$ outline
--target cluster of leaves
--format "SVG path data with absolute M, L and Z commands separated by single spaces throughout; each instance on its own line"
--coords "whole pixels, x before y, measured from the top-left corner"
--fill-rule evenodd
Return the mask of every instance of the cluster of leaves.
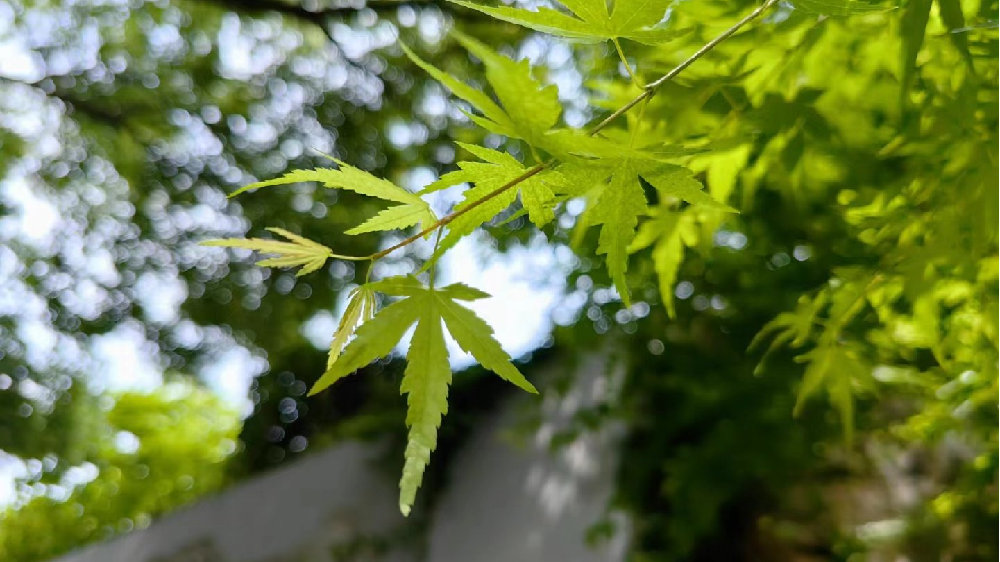
M 410 435 L 401 485 L 401 510 L 408 513 L 446 408 L 450 375 L 441 324 L 486 367 L 522 388 L 533 390 L 494 341 L 488 326 L 454 301 L 486 296 L 466 286 L 433 287 L 433 266 L 459 240 L 516 206 L 509 219 L 525 215 L 539 229 L 553 221 L 567 200 L 582 199 L 586 205 L 576 224 L 578 241 L 592 225 L 599 227 L 595 253 L 604 256 L 607 272 L 624 305 L 631 305 L 629 256 L 649 251 L 661 299 L 671 317 L 676 313 L 672 295 L 687 248 L 703 251 L 732 209 L 728 204 L 740 182 L 745 203 L 751 201 L 776 158 L 802 184 L 808 173 L 796 167 L 813 128 L 829 127 L 826 116 L 808 107 L 818 97 L 795 84 L 791 100 L 768 98 L 767 79 L 775 74 L 785 79 L 796 56 L 820 57 L 841 43 L 819 44 L 821 17 L 811 31 L 792 35 L 792 43 L 740 54 L 730 69 L 745 88 L 738 92 L 767 136 L 757 146 L 740 138 L 740 123 L 723 122 L 717 131 L 667 143 L 680 135 L 643 116 L 662 113 L 669 102 L 634 84 L 601 86 L 607 96 L 592 103 L 627 119 L 621 128 L 608 118 L 589 130 L 559 127 L 561 108 L 556 88 L 539 81 L 527 60 L 514 60 L 457 31 L 453 37 L 483 64 L 492 95 L 433 66 L 404 45 L 406 55 L 467 105 L 467 118 L 488 132 L 525 143 L 529 150 L 524 162 L 504 151 L 460 142 L 460 149 L 474 157 L 415 194 L 341 162 L 339 169 L 300 170 L 246 188 L 311 181 L 398 203 L 347 233 L 419 228 L 401 243 L 369 256 L 338 256 L 326 247 L 279 232 L 294 243 L 228 240 L 213 244 L 277 253 L 263 265 L 302 265 L 315 270 L 330 257 L 374 261 L 418 239 L 438 232 L 434 253 L 416 273 L 431 272 L 426 286 L 413 277 L 396 277 L 364 284 L 354 291 L 332 345 L 327 370 L 313 388 L 313 394 L 380 356 L 389 354 L 410 326 L 416 323 L 401 390 L 408 395 Z M 847 442 L 853 438 L 856 395 L 875 392 L 876 382 L 917 384 L 934 393 L 961 373 L 976 389 L 976 408 L 995 390 L 996 326 L 976 310 L 995 310 L 996 258 L 995 216 L 981 209 L 995 209 L 996 156 L 989 131 L 967 122 L 978 134 L 946 156 L 929 154 L 921 140 L 929 128 L 943 127 L 968 100 L 983 99 L 975 58 L 967 40 L 953 31 L 964 27 L 962 6 L 946 0 L 940 3 L 941 22 L 953 32 L 950 41 L 968 68 L 957 95 L 950 99 L 949 76 L 942 75 L 921 108 L 931 124 L 917 120 L 870 159 L 927 153 L 927 164 L 893 185 L 898 193 L 841 193 L 845 220 L 856 240 L 883 264 L 839 264 L 824 288 L 802 297 L 796 310 L 780 314 L 755 339 L 758 344 L 773 336 L 771 352 L 786 345 L 808 348 L 796 358 L 806 366 L 794 411 L 799 414 L 809 398 L 825 390 L 841 416 Z M 570 13 L 544 8 L 534 11 L 455 2 L 501 20 L 584 43 L 611 41 L 630 72 L 619 38 L 656 47 L 690 23 L 683 11 L 663 26 L 663 4 L 620 0 L 609 9 L 605 1 L 564 2 Z M 902 118 L 908 117 L 907 88 L 915 79 L 931 2 L 910 2 L 901 20 L 903 63 L 899 78 L 904 94 Z M 868 2 L 803 2 L 795 7 L 830 15 L 864 14 L 885 8 Z M 439 220 L 420 196 L 464 183 L 463 200 Z M 969 195 L 958 206 L 943 198 L 945 184 L 926 180 L 929 170 L 952 170 L 940 182 L 967 182 Z M 375 312 L 376 293 L 405 298 Z M 787 125 L 779 115 L 791 105 L 806 118 Z M 704 49 L 663 78 L 671 78 L 709 50 Z M 735 109 L 734 90 L 714 89 Z M 978 221 L 966 230 L 959 227 L 961 217 L 976 215 Z M 917 358 L 924 349 L 932 352 L 933 362 L 923 366 Z M 967 240 L 968 252 L 954 252 L 953 240 Z M 727 171 L 745 166 L 749 169 L 740 177 Z M 711 190 L 705 191 L 699 177 L 708 177 Z M 789 54 L 808 45 L 808 55 Z M 651 62 L 667 50 L 653 49 Z M 749 22 L 746 17 L 723 38 Z M 793 18 L 787 27 L 803 24 Z
M 222 473 L 192 442 L 212 449 L 215 437 L 199 432 L 162 433 L 162 424 L 116 424 L 157 445 L 139 450 L 150 476 L 92 434 L 96 409 L 85 381 L 91 363 L 72 353 L 121 327 L 139 326 L 161 363 L 194 374 L 236 344 L 267 360 L 271 370 L 250 382 L 254 412 L 244 421 L 233 469 L 260 470 L 335 438 L 404 433 L 396 376 L 347 377 L 334 391 L 306 400 L 308 374 L 333 369 L 358 327 L 373 320 L 382 296 L 366 282 L 351 293 L 326 362 L 300 334 L 303 322 L 354 287 L 368 262 L 344 263 L 331 249 L 376 253 L 381 232 L 345 234 L 340 225 L 408 228 L 418 238 L 488 225 L 501 248 L 536 234 L 529 218 L 556 244 L 574 243 L 580 257 L 569 290 L 592 298 L 571 329 L 592 339 L 555 341 L 570 360 L 622 333 L 614 348 L 627 358 L 624 404 L 613 414 L 628 422 L 617 503 L 632 515 L 635 559 L 706 559 L 720 545 L 733 545 L 721 559 L 747 556 L 742 546 L 802 541 L 805 556 L 847 557 L 823 548 L 837 529 L 859 545 L 861 524 L 879 520 L 920 540 L 907 551 L 886 553 L 886 537 L 878 538 L 881 558 L 995 559 L 997 444 L 996 419 L 996 1 L 987 0 L 913 0 L 890 12 L 863 0 L 801 0 L 773 5 L 764 24 L 742 30 L 622 115 L 644 86 L 709 41 L 753 6 L 724 0 L 669 3 L 669 21 L 654 2 L 568 2 L 534 11 L 499 5 L 373 2 L 359 12 L 274 0 L 241 3 L 203 0 L 177 3 L 22 3 L 14 6 L 8 39 L 35 46 L 37 77 L 0 77 L 4 130 L 0 131 L 1 286 L 14 297 L 1 305 L 0 388 L 0 449 L 46 466 L 42 484 L 58 483 L 64 470 L 88 460 L 102 469 L 90 490 L 68 503 L 41 496 L 4 516 L 6 559 L 42 559 L 99 538 L 147 520 L 134 506 L 151 506 L 157 474 L 174 483 L 181 455 L 211 468 L 185 473 L 210 484 Z M 905 489 L 909 474 L 921 480 L 916 503 L 885 501 L 885 510 L 861 517 L 835 509 L 863 465 L 881 475 L 873 452 L 889 443 L 892 459 L 921 459 L 883 489 Z M 430 216 L 423 198 L 346 166 L 318 170 L 305 147 L 319 147 L 364 170 L 399 179 L 413 166 L 436 168 L 468 191 L 461 215 Z M 282 227 L 275 239 L 235 245 L 274 253 L 273 265 L 320 267 L 323 274 L 299 278 L 189 247 L 189 241 L 239 234 L 243 220 Z M 546 85 L 558 76 L 494 53 L 538 53 L 539 44 L 556 72 L 580 71 L 588 98 L 584 114 L 617 113 L 597 135 L 561 128 L 561 102 L 581 97 Z M 62 219 L 51 242 L 37 243 L 17 233 L 19 190 L 27 178 L 32 194 L 56 206 Z M 437 438 L 437 470 L 475 408 L 462 397 L 497 381 L 464 375 L 450 386 L 451 417 Z M 180 280 L 189 296 L 170 320 L 141 297 L 150 276 Z M 495 134 L 482 142 L 457 114 L 426 111 L 420 102 L 440 92 L 427 75 L 455 93 L 469 118 Z M 227 202 L 222 193 L 293 168 L 305 182 Z M 691 186 L 701 180 L 714 201 L 690 206 L 653 183 L 660 170 Z M 592 256 L 602 247 L 636 303 L 624 309 Z M 815 513 L 775 514 L 775 505 L 830 491 L 835 497 Z M 427 23 L 451 20 L 468 33 L 425 50 Z M 225 50 L 252 44 L 269 63 L 233 69 Z M 599 200 L 632 175 L 623 195 L 627 213 L 607 216 Z M 188 396 L 198 412 L 170 409 L 230 432 L 232 421 L 197 417 L 211 406 Z M 38 359 L 38 326 L 54 329 L 58 351 Z M 773 318 L 757 345 L 770 350 L 752 378 L 759 353 L 744 353 L 753 335 Z M 421 134 L 401 147 L 390 133 L 402 121 Z M 366 366 L 367 374 L 403 374 L 402 360 Z M 856 442 L 849 457 L 837 434 L 839 416 Z M 420 414 L 414 452 L 434 434 Z M 367 40 L 338 47 L 343 24 Z M 579 196 L 591 204 L 582 217 L 561 203 Z M 389 44 L 393 24 L 414 57 Z M 574 57 L 556 62 L 567 46 L 536 31 L 569 39 Z M 442 471 L 431 470 L 421 494 L 426 501 Z M 173 488 L 184 501 L 213 488 L 196 483 L 190 493 Z M 90 263 L 112 264 L 117 276 L 100 275 Z M 82 524 L 74 504 L 87 504 L 93 518 Z M 460 162 L 453 171 L 452 133 L 458 133 Z M 645 202 L 632 238 L 629 216 Z M 495 400 L 497 392 L 474 392 L 478 400 Z M 438 390 L 446 371 L 433 370 Z M 740 208 L 737 216 L 713 202 Z
M 70 470 L 56 471 L 54 456 L 45 457 L 20 491 L 17 501 L 0 511 L 0 558 L 13 561 L 43 560 L 83 543 L 106 539 L 118 533 L 147 527 L 156 516 L 220 489 L 229 481 L 225 461 L 236 451 L 240 417 L 209 391 L 181 378 L 150 393 L 125 393 L 103 395 L 100 406 L 96 401 L 87 402 L 85 443 L 89 450 L 85 461 L 72 465 Z M 31 494 L 31 488 L 47 489 L 44 495 Z
M 524 212 L 538 228 L 554 220 L 557 207 L 571 198 L 583 197 L 588 205 L 580 226 L 600 225 L 599 253 L 606 256 L 608 271 L 626 305 L 630 298 L 625 277 L 629 253 L 651 242 L 634 243 L 640 217 L 653 213 L 645 194 L 642 181 L 656 188 L 663 210 L 680 204 L 733 211 L 704 192 L 691 171 L 673 162 L 687 150 L 655 141 L 643 143 L 644 136 L 610 128 L 599 137 L 590 132 L 556 127 L 561 111 L 556 88 L 540 83 L 526 60 L 515 61 L 458 32 L 454 37 L 485 65 L 485 75 L 499 104 L 483 92 L 430 65 L 404 46 L 407 56 L 480 114 L 467 113 L 471 120 L 488 131 L 527 142 L 539 163 L 529 167 L 508 154 L 468 143 L 459 146 L 480 160 L 464 162 L 416 194 L 340 161 L 338 169 L 295 170 L 275 179 L 251 184 L 233 193 L 264 187 L 310 181 L 398 203 L 346 233 L 351 234 L 404 229 L 420 222 L 420 230 L 407 241 L 448 227 L 422 271 L 429 270 L 446 250 L 519 200 Z M 484 298 L 485 294 L 458 285 L 439 290 L 421 287 L 413 277 L 405 281 L 389 279 L 363 285 L 355 292 L 333 341 L 327 371 L 313 387 L 312 394 L 392 350 L 412 323 L 419 320 L 407 357 L 409 366 L 400 389 L 409 395 L 407 463 L 401 482 L 401 510 L 408 514 L 425 466 L 436 444 L 436 431 L 447 408 L 446 396 L 450 373 L 440 323 L 443 317 L 453 337 L 484 366 L 526 390 L 534 391 L 492 337 L 489 326 L 449 299 Z M 232 239 L 209 241 L 204 244 L 255 250 L 279 255 L 257 263 L 266 266 L 303 266 L 300 275 L 317 270 L 331 257 L 359 260 L 382 258 L 386 251 L 366 257 L 339 256 L 327 247 L 280 229 L 270 229 L 292 242 Z M 638 29 L 659 21 L 664 16 L 648 1 L 639 13 L 624 1 L 604 23 L 592 19 L 589 25 L 614 31 L 610 37 L 637 37 Z M 421 196 L 459 184 L 470 184 L 452 213 L 439 222 Z M 410 297 L 374 314 L 372 293 Z M 365 311 L 369 319 L 358 328 L 357 338 L 344 348 Z M 578 5 L 578 9 L 596 9 L 600 2 Z M 656 236 L 647 226 L 645 240 Z M 654 34 L 641 34 L 649 41 Z

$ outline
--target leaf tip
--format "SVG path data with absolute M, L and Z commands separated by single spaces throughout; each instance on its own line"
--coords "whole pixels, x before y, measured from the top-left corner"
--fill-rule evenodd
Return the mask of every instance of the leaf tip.
M 326 389 L 330 385 L 326 384 L 319 384 L 323 381 L 317 381 L 309 390 L 307 393 L 307 397 L 311 397 Z
M 253 189 L 257 187 L 257 183 L 254 183 L 241 187 L 238 189 L 227 195 L 227 199 L 233 198 L 249 190 Z

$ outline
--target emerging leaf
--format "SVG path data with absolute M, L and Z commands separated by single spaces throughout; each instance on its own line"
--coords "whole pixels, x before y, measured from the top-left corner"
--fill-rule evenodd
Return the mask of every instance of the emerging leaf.
M 348 235 L 379 231 L 402 229 L 420 223 L 424 229 L 438 220 L 426 202 L 417 195 L 389 181 L 347 164 L 339 160 L 333 159 L 340 167 L 339 169 L 327 168 L 320 168 L 309 170 L 294 170 L 274 179 L 253 183 L 243 187 L 232 193 L 230 198 L 246 191 L 263 187 L 304 182 L 318 182 L 328 188 L 344 189 L 368 196 L 401 204 L 383 211 L 357 227 L 347 231 Z
M 348 303 L 343 316 L 335 332 L 330 346 L 326 368 L 329 371 L 340 355 L 347 342 L 354 333 L 358 324 L 374 317 L 375 299 L 374 293 L 368 285 L 362 285 L 351 292 Z
M 258 266 L 273 267 L 287 267 L 302 266 L 296 275 L 301 276 L 315 271 L 322 267 L 327 259 L 335 256 L 331 249 L 318 243 L 279 228 L 265 229 L 287 239 L 292 242 L 284 242 L 273 240 L 255 238 L 247 239 L 223 239 L 202 241 L 199 245 L 241 248 L 279 255 L 278 257 L 265 259 L 257 262 Z

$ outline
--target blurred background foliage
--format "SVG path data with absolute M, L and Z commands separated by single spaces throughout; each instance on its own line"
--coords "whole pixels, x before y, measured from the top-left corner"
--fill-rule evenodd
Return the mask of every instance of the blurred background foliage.
M 630 514 L 634 560 L 819 560 L 842 559 L 989 560 L 997 558 L 997 3 L 993 0 L 912 0 L 897 9 L 840 19 L 783 6 L 697 63 L 652 100 L 643 116 L 665 141 L 710 149 L 687 160 L 714 195 L 742 209 L 739 216 L 664 207 L 656 235 L 633 255 L 630 281 L 637 303 L 624 310 L 594 254 L 594 233 L 573 232 L 579 207 L 571 204 L 545 233 L 549 244 L 577 248 L 562 296 L 551 314 L 557 325 L 544 355 L 570 365 L 598 346 L 626 370 L 613 400 L 577 415 L 578 430 L 618 420 L 626 425 L 613 509 Z M 357 278 L 353 265 L 338 262 L 303 280 L 195 244 L 202 239 L 257 234 L 264 225 L 282 226 L 349 254 L 369 253 L 392 242 L 373 235 L 346 237 L 341 231 L 377 209 L 351 194 L 303 184 L 228 200 L 225 193 L 254 180 L 325 163 L 321 151 L 411 187 L 429 182 L 456 162 L 456 139 L 523 151 L 517 143 L 479 134 L 439 87 L 401 56 L 397 36 L 455 75 L 475 80 L 482 70 L 445 35 L 451 25 L 545 68 L 566 106 L 565 122 L 576 127 L 633 95 L 623 69 L 606 45 L 572 46 L 444 3 L 371 0 L 367 5 L 273 0 L 102 1 L 0 4 L 0 467 L 11 483 L 0 528 L 0 559 L 39 560 L 148 524 L 156 516 L 241 478 L 342 438 L 402 438 L 397 364 L 381 361 L 307 402 L 303 394 L 325 364 L 323 345 L 311 341 Z M 670 21 L 686 32 L 664 47 L 624 46 L 647 80 L 659 75 L 751 8 L 748 2 L 705 0 L 673 3 Z M 472 372 L 458 379 L 427 489 L 444 486 L 449 456 L 504 391 Z M 537 236 L 522 218 L 488 229 L 482 244 L 503 251 L 530 246 Z M 595 542 L 613 531 L 610 518 L 591 529 Z M 415 256 L 403 253 L 386 267 L 411 267 Z M 552 445 L 572 440 L 573 428 Z

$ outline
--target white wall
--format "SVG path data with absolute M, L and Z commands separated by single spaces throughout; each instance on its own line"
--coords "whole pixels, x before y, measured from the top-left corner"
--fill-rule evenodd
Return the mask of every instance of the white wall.
M 58 559 L 63 562 L 329 562 L 333 545 L 360 547 L 341 559 L 395 562 L 423 559 L 439 562 L 615 562 L 624 560 L 624 533 L 593 550 L 583 545 L 587 528 L 601 518 L 612 489 L 618 428 L 609 423 L 600 431 L 582 435 L 574 442 L 551 453 L 548 440 L 567 424 L 576 410 L 610 398 L 612 385 L 602 369 L 605 361 L 594 359 L 575 376 L 575 386 L 563 396 L 544 389 L 539 429 L 519 446 L 510 436 L 526 401 L 539 399 L 517 395 L 472 435 L 449 470 L 451 482 L 436 503 L 426 541 L 400 540 L 410 523 L 398 513 L 396 483 L 374 468 L 380 451 L 371 445 L 347 443 L 310 455 L 293 464 L 249 480 L 213 497 L 159 519 L 151 527 Z

